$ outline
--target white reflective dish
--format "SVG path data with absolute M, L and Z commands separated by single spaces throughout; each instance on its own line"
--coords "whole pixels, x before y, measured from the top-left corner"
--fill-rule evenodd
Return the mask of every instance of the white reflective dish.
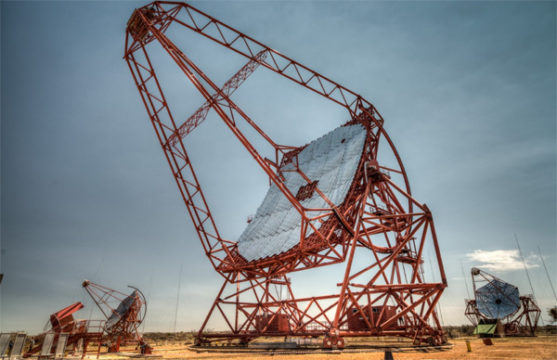
M 366 136 L 366 129 L 360 125 L 350 125 L 338 128 L 312 142 L 298 154 L 298 163 L 301 170 L 311 181 L 318 181 L 317 186 L 336 206 L 342 204 L 351 185 L 363 152 L 363 148 Z M 252 220 L 240 236 L 238 240 L 239 253 L 248 261 L 260 259 L 286 252 L 299 243 L 301 234 L 301 216 L 289 201 L 276 186 L 272 184 Z M 308 184 L 297 172 L 282 172 L 286 180 L 285 184 L 295 197 L 298 192 L 299 188 Z M 312 196 L 300 202 L 305 208 L 329 208 L 326 202 L 317 192 L 313 192 Z M 291 162 L 283 170 L 295 169 Z M 316 216 L 322 212 L 309 212 L 310 217 Z M 313 231 L 308 229 L 306 236 L 310 235 Z

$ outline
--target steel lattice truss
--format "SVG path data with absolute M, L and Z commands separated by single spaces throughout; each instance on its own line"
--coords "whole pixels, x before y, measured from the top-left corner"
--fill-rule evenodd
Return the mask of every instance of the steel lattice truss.
M 518 288 L 484 271 L 477 268 L 472 268 L 471 273 L 473 284 L 475 298 L 472 300 L 466 300 L 466 305 L 465 314 L 472 324 L 477 325 L 482 319 L 494 321 L 501 321 L 504 327 L 505 336 L 519 335 L 524 336 L 534 336 L 541 311 L 535 302 L 532 295 L 524 296 L 519 296 Z
M 157 1 L 134 11 L 127 25 L 125 57 L 153 126 L 206 254 L 217 272 L 223 276 L 224 282 L 197 336 L 197 344 L 221 338 L 236 338 L 245 343 L 258 336 L 294 336 L 325 335 L 324 345 L 328 347 L 343 347 L 345 336 L 370 336 L 389 335 L 410 337 L 417 343 L 443 343 L 444 338 L 435 308 L 447 284 L 430 209 L 412 197 L 404 166 L 392 142 L 383 127 L 384 120 L 373 105 L 354 92 L 185 3 Z M 280 254 L 250 261 L 240 254 L 237 243 L 221 236 L 191 163 L 183 138 L 202 122 L 210 109 L 214 110 L 282 194 L 299 213 L 301 228 L 299 244 Z M 346 109 L 349 120 L 346 125 L 360 124 L 365 130 L 365 145 L 351 185 L 343 202 L 335 205 L 321 190 L 319 184 L 305 174 L 298 165 L 298 156 L 306 146 L 299 147 L 276 144 L 229 96 L 257 68 L 265 68 L 300 85 Z M 249 62 L 220 88 L 182 51 L 167 37 L 166 31 L 172 24 L 197 33 L 247 58 Z M 207 102 L 196 113 L 182 123 L 172 113 L 149 55 L 150 43 L 159 43 Z M 338 293 L 296 299 L 287 273 L 339 263 L 346 263 L 344 275 L 338 279 Z M 239 122 L 249 125 L 274 149 L 274 159 L 264 158 L 238 127 Z M 440 282 L 426 282 L 422 270 L 424 248 L 427 242 L 434 249 Z M 296 194 L 285 185 L 285 170 L 297 172 L 308 184 Z M 389 150 L 398 163 L 395 167 L 386 167 L 377 159 L 380 139 L 388 144 Z M 299 200 L 314 191 L 328 204 L 326 209 L 306 209 Z M 207 322 L 212 316 L 221 316 L 228 327 L 229 333 L 204 333 Z M 362 268 L 355 268 L 352 263 L 356 253 L 367 253 L 370 263 Z M 279 287 L 286 298 L 271 293 L 274 287 Z M 394 175 L 403 180 L 397 185 Z
M 105 317 L 104 328 L 104 339 L 110 341 L 109 352 L 119 352 L 120 345 L 135 344 L 142 346 L 142 353 L 151 353 L 151 347 L 145 343 L 139 329 L 140 324 L 143 322 L 146 314 L 146 301 L 144 296 L 137 288 L 131 287 L 134 291 L 129 295 L 113 289 L 85 280 L 82 285 Z

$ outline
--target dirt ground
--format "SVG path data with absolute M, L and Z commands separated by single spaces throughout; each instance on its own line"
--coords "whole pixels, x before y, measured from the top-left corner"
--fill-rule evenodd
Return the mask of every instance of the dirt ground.
M 393 359 L 459 359 L 473 360 L 477 359 L 488 360 L 523 360 L 546 359 L 557 359 L 557 336 L 540 336 L 533 338 L 508 338 L 494 339 L 492 346 L 485 346 L 479 338 L 464 338 L 452 339 L 453 348 L 449 350 L 424 352 L 417 351 L 393 352 Z M 253 360 L 262 359 L 285 360 L 301 359 L 320 360 L 327 360 L 331 359 L 338 360 L 384 360 L 384 350 L 369 351 L 356 353 L 341 352 L 324 354 L 294 354 L 290 355 L 274 354 L 262 354 L 199 352 L 192 351 L 185 345 L 177 344 L 157 345 L 152 358 L 175 359 L 248 359 Z M 126 356 L 105 355 L 101 354 L 101 360 L 118 359 L 124 359 Z M 466 339 L 471 343 L 472 352 L 467 352 Z

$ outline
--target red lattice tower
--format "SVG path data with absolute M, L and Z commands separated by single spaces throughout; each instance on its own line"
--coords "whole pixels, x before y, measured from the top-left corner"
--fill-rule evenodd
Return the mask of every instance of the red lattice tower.
M 200 344 L 222 339 L 238 339 L 243 344 L 259 336 L 324 336 L 324 347 L 343 347 L 345 336 L 402 336 L 411 338 L 416 343 L 442 344 L 445 340 L 435 308 L 447 284 L 431 213 L 428 207 L 413 198 L 404 167 L 394 145 L 383 127 L 384 120 L 373 105 L 354 92 L 185 3 L 156 1 L 134 11 L 127 25 L 125 57 L 153 126 L 206 254 L 216 271 L 225 279 L 197 336 L 196 343 Z M 189 158 L 183 138 L 204 119 L 209 109 L 213 109 L 270 179 L 271 187 L 297 216 L 298 239 L 293 246 L 262 256 L 248 257 L 242 248 L 242 242 L 222 238 Z M 346 138 L 336 142 L 335 136 L 345 132 L 357 135 L 345 142 L 346 148 L 362 141 L 354 169 L 341 201 L 334 201 L 333 194 L 324 189 L 327 178 L 310 178 L 303 167 L 316 168 L 310 161 L 303 162 L 312 147 L 320 141 L 299 147 L 276 144 L 229 96 L 258 67 L 267 69 L 300 85 L 344 108 L 350 120 L 325 138 L 341 150 Z M 249 62 L 220 88 L 182 51 L 167 37 L 166 31 L 171 25 L 188 29 L 247 58 Z M 149 55 L 150 43 L 159 43 L 207 102 L 199 111 L 182 124 L 177 121 L 169 106 Z M 292 272 L 345 262 L 345 270 L 338 280 L 338 292 L 297 299 L 287 275 Z M 422 269 L 424 248 L 427 242 L 433 248 L 441 282 L 425 282 Z M 236 124 L 246 122 L 274 151 L 274 159 L 264 158 Z M 203 332 L 207 323 L 214 315 L 223 318 L 229 332 L 211 333 Z M 387 167 L 378 159 L 380 139 L 388 144 L 386 152 L 396 160 L 396 165 Z M 361 269 L 352 265 L 356 253 L 364 253 L 371 260 Z M 270 288 L 279 286 L 288 296 L 283 299 L 271 293 Z M 325 204 L 318 209 L 305 206 L 313 200 Z M 302 184 L 294 189 L 290 180 L 293 175 Z M 248 226 L 257 227 L 257 216 Z

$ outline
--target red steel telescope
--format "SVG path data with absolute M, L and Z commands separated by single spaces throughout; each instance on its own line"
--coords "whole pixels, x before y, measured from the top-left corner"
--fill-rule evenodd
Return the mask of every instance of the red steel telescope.
M 183 2 L 156 1 L 134 11 L 128 22 L 126 33 L 125 58 L 205 252 L 214 268 L 225 279 L 196 338 L 197 345 L 224 339 L 235 339 L 244 344 L 259 336 L 324 336 L 324 347 L 343 348 L 345 336 L 401 336 L 410 338 L 417 344 L 443 344 L 445 339 L 435 308 L 447 284 L 432 216 L 427 206 L 413 198 L 405 169 L 394 145 L 384 128 L 384 120 L 375 107 L 358 94 Z M 214 111 L 244 148 L 269 178 L 270 187 L 256 213 L 238 239 L 223 238 L 210 209 L 190 160 L 184 138 L 202 122 L 210 110 Z M 232 94 L 250 74 L 259 69 L 273 72 L 308 90 L 307 96 L 320 95 L 346 110 L 346 118 L 338 121 L 339 127 L 328 133 L 315 129 L 315 140 L 303 146 L 276 144 L 263 129 L 265 120 L 259 122 L 262 127 L 231 99 Z M 170 26 L 174 35 L 181 29 L 191 31 L 246 58 L 247 63 L 220 88 L 167 35 Z M 206 101 L 195 114 L 187 119 L 172 112 L 150 57 L 157 42 L 177 66 L 176 70 L 190 82 Z M 338 286 L 336 292 L 308 297 L 297 297 L 288 274 L 334 264 L 345 264 L 337 279 L 322 279 Z M 423 260 L 425 247 L 435 253 L 434 266 L 440 282 L 429 282 L 424 279 Z M 203 331 L 211 318 L 219 318 L 227 327 L 227 332 L 212 333 Z M 256 143 L 272 147 L 275 156 L 264 157 Z M 263 141 L 250 141 L 243 129 L 249 126 Z M 368 260 L 365 264 L 355 258 Z
M 119 291 L 86 280 L 81 284 L 95 303 L 106 319 L 103 330 L 105 334 L 104 338 L 110 343 L 109 348 L 109 352 L 119 352 L 121 345 L 135 344 L 140 347 L 142 353 L 151 353 L 152 349 L 144 340 L 139 330 L 139 326 L 144 321 L 147 309 L 146 299 L 139 289 L 129 286 L 133 291 L 128 295 Z

